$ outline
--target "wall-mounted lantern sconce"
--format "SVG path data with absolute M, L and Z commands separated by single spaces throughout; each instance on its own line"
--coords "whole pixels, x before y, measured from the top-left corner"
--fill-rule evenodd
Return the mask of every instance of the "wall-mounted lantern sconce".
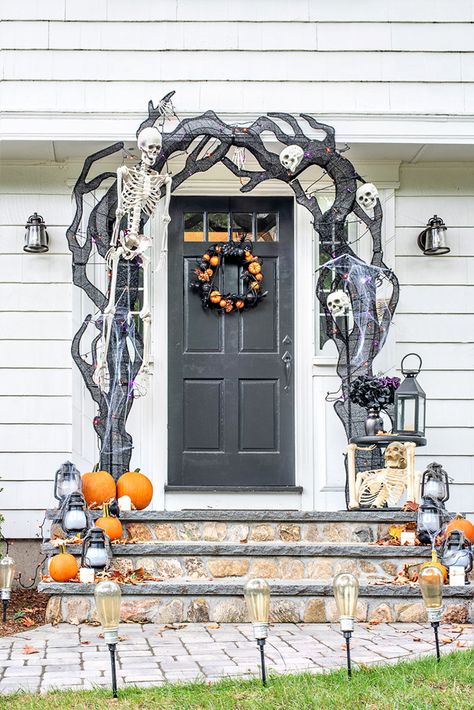
M 418 236 L 417 242 L 420 249 L 424 254 L 429 256 L 434 255 L 442 255 L 447 254 L 451 251 L 446 242 L 446 236 L 447 228 L 442 219 L 435 214 L 428 222 L 427 226 Z
M 34 214 L 29 217 L 26 225 L 24 251 L 31 253 L 43 253 L 49 251 L 49 238 L 43 218 L 35 212 Z

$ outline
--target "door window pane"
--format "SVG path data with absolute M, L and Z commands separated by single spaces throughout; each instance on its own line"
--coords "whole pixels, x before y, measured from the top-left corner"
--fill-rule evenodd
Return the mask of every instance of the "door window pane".
M 204 218 L 203 213 L 185 213 L 184 218 L 184 241 L 189 242 L 198 242 L 205 241 L 204 226 Z
M 273 242 L 278 241 L 278 232 L 277 215 L 274 213 L 259 213 L 256 217 L 256 221 L 257 241 Z
M 228 213 L 208 213 L 208 241 L 211 242 L 227 241 L 229 236 L 229 217 Z
M 232 213 L 232 241 L 239 241 L 242 239 L 249 241 L 253 241 L 253 213 Z

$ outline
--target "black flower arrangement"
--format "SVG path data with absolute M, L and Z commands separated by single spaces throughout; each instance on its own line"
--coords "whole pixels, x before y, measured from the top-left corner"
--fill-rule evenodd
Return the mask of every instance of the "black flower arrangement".
M 400 379 L 396 377 L 378 377 L 366 375 L 360 375 L 350 385 L 349 397 L 351 402 L 367 409 L 374 409 L 379 410 L 386 406 L 394 403 L 394 395 L 400 384 Z

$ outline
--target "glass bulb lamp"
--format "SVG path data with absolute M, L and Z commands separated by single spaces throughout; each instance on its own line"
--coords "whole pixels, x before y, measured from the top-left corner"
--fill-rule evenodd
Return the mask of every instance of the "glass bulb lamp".
M 354 620 L 356 613 L 359 591 L 359 584 L 357 578 L 350 573 L 342 572 L 334 577 L 333 586 L 333 590 L 337 612 L 339 617 L 340 627 L 346 642 L 346 649 L 348 677 L 352 678 L 352 673 L 350 651 L 350 640 L 354 627 Z
M 420 569 L 418 580 L 422 595 L 424 604 L 427 611 L 429 621 L 434 631 L 435 639 L 437 660 L 440 661 L 440 654 L 438 632 L 440 622 L 442 614 L 443 581 L 443 575 L 440 569 L 433 565 L 427 565 Z
M 67 461 L 57 470 L 55 475 L 54 496 L 60 503 L 69 495 L 76 492 L 82 492 L 82 481 L 80 473 L 76 467 L 71 462 Z
M 115 581 L 107 580 L 97 584 L 94 591 L 95 602 L 98 616 L 104 631 L 104 639 L 109 649 L 111 661 L 112 688 L 113 698 L 117 698 L 116 661 L 115 657 L 116 645 L 118 642 L 118 629 L 120 620 L 121 592 L 119 585 Z
M 10 599 L 12 586 L 15 572 L 15 562 L 7 553 L 0 561 L 0 585 L 2 604 L 3 609 L 2 614 L 3 620 L 5 623 L 8 604 Z
M 255 638 L 260 651 L 262 680 L 263 685 L 266 686 L 266 674 L 264 648 L 266 639 L 268 635 L 268 627 L 270 603 L 270 588 L 268 582 L 263 579 L 251 579 L 246 584 L 244 588 L 244 595 L 247 605 L 248 611 L 252 625 Z

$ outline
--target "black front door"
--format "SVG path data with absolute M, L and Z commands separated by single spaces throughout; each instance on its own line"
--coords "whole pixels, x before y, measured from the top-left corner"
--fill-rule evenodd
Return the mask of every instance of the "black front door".
M 294 277 L 293 210 L 292 198 L 185 198 L 173 197 L 169 241 L 169 484 L 180 486 L 294 486 L 294 324 L 293 301 Z M 244 235 L 254 241 L 254 254 L 263 259 L 264 285 L 269 294 L 252 310 L 224 315 L 203 308 L 199 295 L 188 288 L 197 262 L 211 243 L 239 239 Z M 225 262 L 220 270 L 220 292 L 240 292 L 238 266 Z

